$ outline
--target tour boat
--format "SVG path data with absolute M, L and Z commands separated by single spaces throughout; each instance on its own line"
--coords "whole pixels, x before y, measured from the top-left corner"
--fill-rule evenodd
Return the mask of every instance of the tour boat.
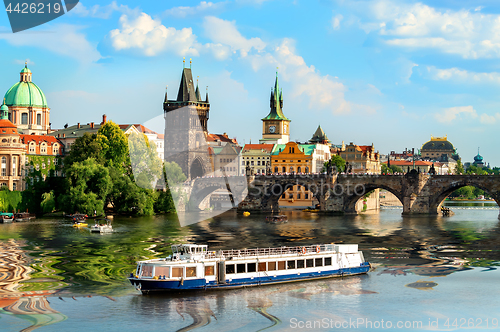
M 207 245 L 180 244 L 172 246 L 172 255 L 165 258 L 152 259 L 138 262 L 135 274 L 131 273 L 129 279 L 132 285 L 144 293 L 159 291 L 171 291 L 224 289 L 255 286 L 352 275 L 367 273 L 370 268 L 370 264 L 364 260 L 363 253 L 358 250 L 358 244 L 323 244 L 307 246 L 233 250 L 208 251 Z

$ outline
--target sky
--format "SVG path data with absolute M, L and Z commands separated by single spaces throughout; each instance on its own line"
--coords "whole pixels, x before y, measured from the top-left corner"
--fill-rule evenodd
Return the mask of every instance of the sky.
M 500 166 L 498 150 L 500 115 L 500 3 L 496 1 L 434 1 L 378 0 L 370 1 L 318 0 L 275 1 L 271 0 L 199 1 L 83 1 L 68 13 L 50 22 L 22 32 L 12 33 L 6 11 L 0 14 L 0 57 L 1 61 L 0 90 L 7 91 L 17 80 L 26 60 L 33 73 L 33 81 L 44 91 L 50 108 L 52 128 L 60 128 L 67 124 L 100 122 L 103 114 L 116 123 L 142 123 L 159 131 L 163 129 L 162 104 L 166 88 L 170 99 L 175 99 L 185 58 L 199 84 L 203 97 L 207 88 L 211 105 L 208 128 L 211 133 L 226 133 L 241 143 L 256 143 L 263 133 L 261 119 L 269 113 L 269 99 L 277 71 L 284 98 L 283 112 L 290 120 L 291 140 L 309 141 L 319 124 L 333 143 L 372 145 L 382 154 L 414 148 L 418 149 L 432 137 L 446 136 L 456 148 L 463 162 L 472 161 L 478 151 L 491 166 Z

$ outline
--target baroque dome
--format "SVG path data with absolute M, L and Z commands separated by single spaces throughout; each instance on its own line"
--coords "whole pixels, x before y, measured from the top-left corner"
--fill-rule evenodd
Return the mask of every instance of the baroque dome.
M 43 107 L 48 108 L 47 103 L 45 95 L 42 91 L 35 83 L 31 82 L 31 72 L 26 65 L 20 73 L 21 75 L 21 80 L 13 85 L 6 93 L 4 97 L 5 99 L 5 104 L 8 106 L 37 107 Z
M 456 150 L 451 142 L 447 141 L 446 137 L 442 138 L 437 138 L 431 137 L 431 140 L 422 145 L 421 151 L 430 150 L 437 151 L 435 150 L 455 152 L 454 151 Z

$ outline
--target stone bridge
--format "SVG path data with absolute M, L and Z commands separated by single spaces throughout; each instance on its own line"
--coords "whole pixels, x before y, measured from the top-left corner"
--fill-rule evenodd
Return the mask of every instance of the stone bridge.
M 472 186 L 482 189 L 498 203 L 500 202 L 500 175 L 432 175 L 414 172 L 403 175 L 368 175 L 360 174 L 336 175 L 316 174 L 294 175 L 261 175 L 248 177 L 248 195 L 238 206 L 238 210 L 245 211 L 279 212 L 278 200 L 283 193 L 294 185 L 300 185 L 311 192 L 320 204 L 320 210 L 342 213 L 356 213 L 355 206 L 357 201 L 370 191 L 379 188 L 384 189 L 394 194 L 401 202 L 403 206 L 403 215 L 426 214 L 438 214 L 440 206 L 446 197 L 454 191 L 465 186 Z

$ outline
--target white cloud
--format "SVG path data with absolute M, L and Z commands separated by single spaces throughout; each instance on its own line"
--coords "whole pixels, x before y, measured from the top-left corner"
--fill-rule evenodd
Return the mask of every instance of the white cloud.
M 332 26 L 334 30 L 339 30 L 340 28 L 340 22 L 342 21 L 343 17 L 341 14 L 336 14 L 332 19 Z
M 493 115 L 489 115 L 484 113 L 480 115 L 480 122 L 484 124 L 494 124 L 498 121 L 496 120 L 500 120 L 500 112 L 499 114 L 498 112 Z
M 261 39 L 256 37 L 248 39 L 242 36 L 238 29 L 237 29 L 234 21 L 230 22 L 213 16 L 209 16 L 204 19 L 203 26 L 205 30 L 205 34 L 213 41 L 231 47 L 233 52 L 239 51 L 241 56 L 246 57 L 252 48 L 258 51 L 261 51 L 267 46 Z
M 103 6 L 99 5 L 95 5 L 89 8 L 85 7 L 80 1 L 68 14 L 70 15 L 74 15 L 82 17 L 91 17 L 96 18 L 107 19 L 111 16 L 113 12 L 117 11 L 131 15 L 130 14 L 134 13 L 138 14 L 138 9 L 132 10 L 128 6 L 124 5 L 118 5 L 116 1 L 113 1 L 108 5 Z
M 14 62 L 15 64 L 24 65 L 26 62 L 29 65 L 35 65 L 35 62 L 31 60 L 29 58 L 24 60 L 19 59 L 15 59 Z
M 367 32 L 376 31 L 382 36 L 389 45 L 408 48 L 432 48 L 444 53 L 455 54 L 465 58 L 493 58 L 500 57 L 500 15 L 480 13 L 480 7 L 475 10 L 468 10 L 462 9 L 457 11 L 437 9 L 421 3 L 407 4 L 390 0 L 381 0 L 370 4 L 363 2 L 358 2 L 354 5 L 364 10 L 364 13 L 369 13 L 370 17 L 368 22 L 361 23 L 361 28 Z
M 89 63 L 94 62 L 100 59 L 101 55 L 96 49 L 95 45 L 93 45 L 87 40 L 85 34 L 79 31 L 84 27 L 68 24 L 58 24 L 49 26 L 50 31 L 34 31 L 28 30 L 13 34 L 0 34 L 0 39 L 4 39 L 10 44 L 16 46 L 26 46 L 35 47 L 48 50 L 54 53 L 76 59 L 82 63 Z
M 267 71 L 269 66 L 279 67 L 280 76 L 284 81 L 291 82 L 292 86 L 291 94 L 292 98 L 307 98 L 309 109 L 318 110 L 323 110 L 327 109 L 336 114 L 344 114 L 352 112 L 350 111 L 372 113 L 376 110 L 370 106 L 357 104 L 350 102 L 345 99 L 346 86 L 338 80 L 338 78 L 327 75 L 321 75 L 313 65 L 308 66 L 302 57 L 296 54 L 292 39 L 285 39 L 270 53 L 253 55 L 248 58 L 255 72 L 263 68 Z
M 130 19 L 126 13 L 119 18 L 120 28 L 110 31 L 109 36 L 110 41 L 113 48 L 118 51 L 125 50 L 134 50 L 146 56 L 155 56 L 165 51 L 175 53 L 181 55 L 200 55 L 198 50 L 200 46 L 196 41 L 196 37 L 192 32 L 192 28 L 185 28 L 178 30 L 172 27 L 166 28 L 159 19 L 154 19 L 145 13 L 142 13 L 134 19 Z
M 473 119 L 478 117 L 476 110 L 474 110 L 472 106 L 462 106 L 458 107 L 452 107 L 443 109 L 441 113 L 435 114 L 436 120 L 442 123 L 450 123 L 456 120 L 462 119 L 462 117 L 467 118 L 471 118 Z
M 466 83 L 500 83 L 500 73 L 496 72 L 484 73 L 473 72 L 461 69 L 455 67 L 446 69 L 440 69 L 433 66 L 427 66 L 427 72 L 430 79 L 437 80 L 446 80 L 455 82 Z
M 184 18 L 188 16 L 199 15 L 204 12 L 221 8 L 227 4 L 227 1 L 214 3 L 212 2 L 201 1 L 199 5 L 191 7 L 187 6 L 183 6 L 175 7 L 163 12 L 167 16 L 172 16 L 178 18 Z

